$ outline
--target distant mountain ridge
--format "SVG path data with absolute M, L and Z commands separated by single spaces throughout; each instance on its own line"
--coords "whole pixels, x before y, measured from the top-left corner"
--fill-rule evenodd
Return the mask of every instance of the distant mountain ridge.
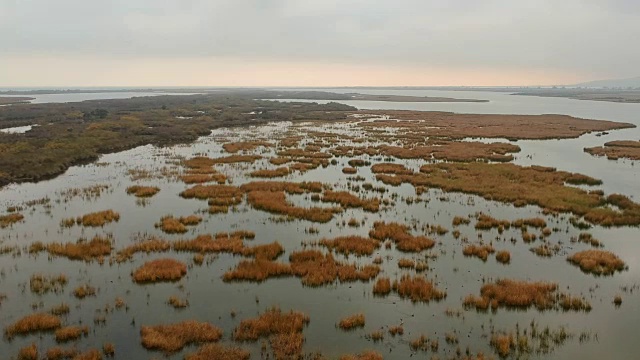
M 573 86 L 578 87 L 603 88 L 607 87 L 610 88 L 640 88 L 640 76 L 636 77 L 623 79 L 612 79 L 600 80 L 585 82 L 573 85 Z

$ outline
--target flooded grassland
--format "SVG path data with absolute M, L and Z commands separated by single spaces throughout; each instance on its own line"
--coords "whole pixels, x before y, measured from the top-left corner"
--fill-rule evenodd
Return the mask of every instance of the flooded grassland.
M 347 113 L 345 120 L 280 122 L 219 128 L 187 145 L 143 146 L 101 156 L 97 162 L 69 168 L 63 175 L 42 182 L 5 185 L 0 194 L 2 214 L 0 221 L 0 322 L 5 336 L 0 344 L 6 356 L 22 359 L 168 358 L 206 359 L 289 358 L 399 359 L 410 358 L 569 358 L 584 354 L 604 358 L 630 358 L 640 350 L 634 330 L 640 316 L 637 227 L 640 222 L 640 206 L 626 189 L 612 192 L 605 178 L 541 164 L 527 164 L 530 148 L 630 128 L 630 124 L 585 120 L 564 116 L 499 116 L 387 111 L 361 111 Z

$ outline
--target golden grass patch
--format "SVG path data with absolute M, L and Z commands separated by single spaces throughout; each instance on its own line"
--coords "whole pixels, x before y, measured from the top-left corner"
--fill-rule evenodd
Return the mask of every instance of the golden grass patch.
M 607 142 L 601 147 L 584 148 L 584 151 L 595 156 L 605 156 L 611 160 L 616 160 L 622 158 L 634 160 L 640 160 L 640 141 L 610 141 L 612 142 Z
M 66 342 L 80 338 L 82 336 L 87 336 L 90 329 L 86 326 L 65 326 L 67 327 L 60 328 L 55 331 L 55 338 L 57 342 Z
M 369 350 L 356 354 L 348 354 L 340 356 L 339 360 L 383 360 L 384 358 L 381 354 L 375 351 Z
M 202 345 L 196 352 L 185 354 L 185 360 L 246 360 L 250 359 L 250 353 L 247 351 L 238 347 L 231 347 L 213 343 L 209 344 Z
M 179 261 L 172 259 L 166 258 L 164 259 L 159 259 L 147 262 L 134 271 L 132 275 L 134 281 L 138 283 L 165 281 L 177 281 L 187 274 L 187 268 L 185 264 Z
M 186 217 L 182 217 L 176 218 L 172 216 L 168 215 L 161 218 L 159 223 L 154 224 L 156 228 L 160 228 L 163 232 L 171 234 L 176 233 L 183 233 L 187 232 L 187 226 L 191 226 L 199 224 L 202 220 L 202 218 L 195 215 L 191 215 Z
M 399 280 L 395 280 L 392 287 L 395 292 L 397 292 L 400 297 L 405 298 L 409 298 L 413 302 L 428 302 L 432 300 L 438 301 L 446 297 L 446 292 L 437 289 L 434 283 L 428 280 L 423 276 L 418 276 L 412 277 L 408 275 L 403 275 Z
M 482 245 L 470 244 L 463 248 L 463 256 L 474 256 L 479 258 L 486 262 L 489 254 L 491 254 L 495 252 L 494 248 L 490 245 Z
M 382 241 L 389 239 L 395 243 L 398 250 L 406 252 L 418 252 L 431 248 L 435 245 L 434 241 L 424 236 L 412 236 L 409 232 L 409 227 L 400 223 L 392 222 L 386 223 L 388 222 L 375 221 L 373 229 L 369 232 L 369 236 L 375 239 Z
M 516 280 L 504 279 L 500 279 L 493 283 L 489 283 L 482 286 L 480 291 L 481 295 L 477 297 L 470 295 L 464 299 L 463 304 L 466 307 L 474 307 L 478 310 L 486 310 L 490 305 L 494 310 L 499 307 L 516 308 L 527 308 L 534 306 L 540 310 L 553 309 L 557 303 L 558 297 L 556 293 L 558 286 L 556 283 L 544 282 L 531 282 Z
M 586 273 L 590 273 L 596 275 L 611 275 L 618 271 L 622 271 L 626 269 L 626 264 L 618 256 L 611 252 L 602 250 L 593 249 L 591 250 L 587 250 L 576 253 L 568 257 L 567 260 L 573 264 L 579 266 L 582 271 Z
M 18 353 L 17 359 L 20 360 L 38 360 L 38 351 L 37 347 L 35 343 L 32 343 L 31 345 L 21 348 Z
M 10 339 L 17 335 L 24 335 L 35 332 L 44 331 L 53 331 L 61 326 L 61 319 L 57 316 L 45 313 L 36 313 L 34 314 L 28 315 L 5 327 L 5 336 Z
M 151 197 L 158 193 L 161 189 L 159 187 L 151 186 L 145 186 L 135 185 L 133 186 L 127 187 L 126 192 L 128 194 L 132 194 L 137 197 L 146 198 Z
M 13 213 L 9 214 L 0 216 L 0 228 L 5 228 L 24 219 L 23 215 L 19 213 Z
M 256 170 L 249 173 L 250 178 L 251 177 L 266 178 L 271 178 L 282 177 L 286 176 L 292 173 L 292 171 L 287 167 L 278 167 L 280 168 L 272 169 L 266 169 Z
M 80 239 L 74 243 L 51 243 L 46 245 L 45 248 L 51 255 L 67 257 L 72 260 L 79 260 L 90 261 L 110 255 L 112 248 L 112 239 L 106 237 L 96 236 L 89 241 L 85 239 Z
M 222 336 L 222 330 L 215 326 L 209 323 L 192 320 L 188 320 L 172 324 L 149 326 L 142 326 L 140 332 L 142 339 L 142 344 L 146 349 L 159 350 L 169 354 L 180 350 L 187 345 L 192 344 L 211 342 L 217 342 Z
M 391 291 L 391 282 L 389 278 L 385 277 L 380 277 L 382 278 L 378 278 L 373 288 L 373 294 L 379 296 L 384 296 L 390 293 Z
M 133 255 L 139 252 L 144 252 L 148 254 L 154 252 L 164 252 L 169 250 L 171 246 L 170 242 L 160 238 L 152 237 L 135 243 L 124 248 L 118 251 L 115 258 L 117 262 L 121 262 L 129 260 L 133 257 Z
M 87 214 L 77 218 L 76 222 L 80 225 L 91 227 L 99 227 L 103 226 L 108 223 L 115 222 L 119 221 L 120 217 L 119 213 L 118 213 L 110 209 L 108 210 L 100 211 Z
M 339 321 L 338 326 L 343 330 L 352 330 L 356 328 L 361 328 L 365 326 L 365 316 L 361 313 L 357 313 L 359 314 L 354 314 L 343 318 Z
M 344 208 L 361 208 L 366 211 L 371 212 L 375 212 L 379 211 L 380 201 L 378 198 L 361 199 L 361 198 L 346 191 L 336 191 L 326 190 L 323 194 L 321 198 L 322 202 L 338 203 Z
M 374 239 L 357 236 L 342 236 L 332 239 L 323 239 L 319 241 L 319 244 L 326 247 L 330 250 L 347 255 L 351 254 L 355 254 L 359 256 L 366 255 L 372 255 L 375 250 L 380 247 L 380 242 Z
M 342 208 L 330 208 L 314 207 L 306 208 L 295 206 L 288 202 L 284 191 L 250 191 L 247 196 L 247 201 L 253 208 L 272 213 L 283 215 L 294 218 L 315 222 L 326 223 L 332 219 L 334 213 L 341 212 Z
M 63 274 L 55 275 L 33 274 L 30 278 L 30 282 L 29 283 L 31 292 L 40 295 L 47 293 L 51 291 L 55 293 L 61 292 L 68 281 L 66 275 Z

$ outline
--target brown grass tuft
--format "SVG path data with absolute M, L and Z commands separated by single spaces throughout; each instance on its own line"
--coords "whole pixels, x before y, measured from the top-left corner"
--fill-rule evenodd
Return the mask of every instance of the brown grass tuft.
M 179 261 L 172 259 L 166 258 L 164 259 L 159 259 L 147 262 L 133 272 L 132 277 L 135 282 L 140 283 L 163 281 L 176 281 L 181 279 L 188 272 L 185 264 Z
M 440 300 L 446 297 L 446 293 L 436 288 L 432 281 L 428 281 L 425 277 L 421 276 L 410 277 L 409 275 L 403 275 L 399 281 L 395 280 L 392 288 L 403 298 L 410 298 L 414 302 L 428 302 L 432 300 Z
M 268 169 L 256 170 L 249 173 L 249 176 L 253 177 L 266 178 L 273 178 L 286 176 L 292 173 L 292 171 L 287 167 L 278 167 L 280 168 L 272 169 Z
M 356 354 L 349 354 L 340 356 L 339 360 L 384 360 L 383 356 L 379 353 L 375 351 L 369 350 Z
M 95 296 L 96 292 L 95 288 L 85 284 L 86 285 L 79 286 L 74 289 L 73 294 L 76 298 L 81 299 L 82 299 L 88 296 Z
M 405 225 L 394 222 L 386 223 L 387 222 L 375 221 L 373 229 L 369 232 L 369 236 L 375 239 L 382 241 L 389 239 L 395 242 L 397 250 L 408 252 L 417 252 L 431 248 L 435 245 L 434 241 L 424 236 L 412 236 L 409 232 L 409 227 Z
M 390 279 L 385 277 L 382 277 L 378 279 L 374 285 L 373 290 L 374 295 L 383 296 L 388 295 L 391 291 L 391 283 Z
M 53 291 L 55 293 L 61 292 L 68 281 L 66 275 L 62 274 L 56 275 L 51 275 L 35 274 L 30 277 L 30 288 L 31 292 L 40 295 Z
M 492 308 L 503 307 L 528 308 L 534 306 L 540 310 L 553 308 L 556 303 L 556 298 L 555 294 L 557 287 L 557 283 L 539 282 L 529 282 L 505 279 L 501 279 L 493 283 L 486 284 L 481 287 L 481 296 L 477 298 L 473 296 L 468 296 L 462 304 L 466 307 L 474 307 L 479 310 L 486 310 L 491 302 Z
M 339 327 L 343 330 L 352 330 L 359 327 L 364 327 L 365 325 L 365 318 L 364 314 L 360 313 L 352 315 L 351 315 L 341 319 L 338 324 Z
M 126 191 L 127 194 L 132 194 L 137 197 L 146 198 L 151 197 L 158 193 L 161 189 L 157 187 L 145 186 L 134 185 L 127 188 Z
M 322 202 L 327 202 L 336 203 L 340 204 L 343 208 L 361 208 L 366 211 L 372 212 L 376 212 L 379 210 L 380 202 L 379 198 L 362 199 L 357 196 L 350 193 L 346 191 L 334 191 L 326 190 L 323 195 L 321 199 Z
M 334 213 L 342 211 L 340 208 L 324 208 L 318 207 L 304 208 L 292 205 L 286 199 L 285 191 L 252 191 L 248 193 L 247 200 L 255 209 L 288 216 L 294 218 L 317 222 L 326 223 L 332 219 Z
M 196 225 L 203 221 L 201 217 L 195 215 L 191 215 L 186 217 L 175 218 L 172 216 L 165 216 L 160 219 L 160 222 L 155 224 L 155 228 L 160 228 L 163 232 L 171 234 L 176 233 L 183 233 L 187 232 L 187 226 Z
M 503 264 L 506 264 L 510 262 L 510 252 L 505 250 L 501 251 L 498 251 L 495 256 L 497 261 Z
M 60 317 L 45 313 L 35 313 L 24 317 L 5 328 L 5 336 L 10 339 L 16 335 L 25 335 L 29 333 L 41 331 L 51 331 L 61 327 L 61 322 Z
M 405 175 L 409 175 L 413 174 L 413 171 L 408 169 L 403 165 L 401 164 L 379 163 L 371 166 L 371 171 L 375 174 L 390 174 Z
M 246 360 L 250 359 L 250 353 L 247 351 L 238 347 L 229 347 L 213 343 L 215 344 L 206 344 L 200 347 L 197 352 L 191 353 L 185 355 L 185 360 L 209 360 L 213 359 L 218 360 Z
M 46 360 L 54 360 L 71 359 L 75 359 L 79 352 L 76 348 L 69 348 L 67 349 L 57 346 L 48 349 L 45 356 Z
M 116 261 L 121 262 L 126 261 L 131 259 L 135 253 L 144 252 L 148 254 L 152 252 L 164 252 L 169 250 L 171 246 L 169 242 L 165 240 L 153 237 L 152 237 L 133 244 L 126 247 L 118 251 L 116 255 Z
M 57 342 L 66 342 L 77 339 L 82 336 L 87 336 L 90 329 L 86 326 L 68 326 L 55 330 L 55 338 Z
M 17 222 L 21 221 L 25 218 L 22 214 L 18 213 L 11 213 L 13 214 L 4 215 L 0 216 L 0 228 L 5 228 Z
M 216 342 L 222 337 L 222 330 L 206 322 L 200 322 L 193 320 L 190 320 L 167 325 L 142 326 L 141 330 L 142 344 L 145 348 L 153 350 L 160 350 L 169 354 L 181 350 L 184 346 L 195 343 Z
M 300 312 L 295 312 L 292 310 L 287 313 L 283 313 L 278 307 L 273 307 L 268 309 L 258 317 L 249 319 L 242 320 L 240 324 L 233 330 L 233 339 L 237 341 L 255 341 L 262 337 L 267 337 L 276 334 L 301 333 L 304 327 L 308 324 L 310 320 L 308 316 Z
M 490 245 L 478 245 L 472 244 L 465 247 L 463 251 L 464 256 L 474 256 L 479 258 L 486 262 L 489 254 L 491 254 L 495 252 L 494 248 Z
M 73 260 L 79 260 L 90 261 L 101 258 L 110 254 L 112 249 L 112 242 L 110 238 L 105 237 L 95 236 L 92 240 L 88 241 L 84 239 L 80 239 L 75 243 L 53 243 L 46 245 L 46 249 L 50 254 L 58 256 L 63 256 Z
M 380 246 L 380 242 L 378 240 L 356 236 L 342 236 L 330 240 L 328 239 L 323 239 L 319 241 L 320 245 L 324 246 L 333 251 L 347 255 L 351 254 L 355 254 L 360 256 L 365 255 L 371 255 Z
M 32 343 L 31 345 L 24 347 L 19 350 L 17 359 L 20 360 L 38 360 L 38 351 L 37 347 L 35 343 Z
M 107 210 L 86 214 L 80 217 L 78 217 L 77 222 L 80 225 L 92 227 L 99 227 L 103 226 L 108 223 L 115 222 L 119 221 L 120 217 L 119 213 L 118 213 L 110 209 Z
M 576 253 L 567 258 L 568 261 L 580 267 L 583 272 L 598 275 L 611 275 L 617 271 L 622 271 L 626 269 L 626 264 L 618 256 L 611 252 L 602 250 L 592 249 L 594 250 L 587 250 Z

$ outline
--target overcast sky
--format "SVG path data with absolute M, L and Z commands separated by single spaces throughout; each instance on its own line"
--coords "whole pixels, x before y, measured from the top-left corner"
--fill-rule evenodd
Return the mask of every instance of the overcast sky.
M 19 86 L 226 86 L 276 85 L 311 86 L 352 85 L 526 85 L 562 84 L 605 78 L 620 78 L 640 76 L 640 0 L 452 0 L 446 1 L 410 0 L 132 0 L 0 0 L 0 87 Z

